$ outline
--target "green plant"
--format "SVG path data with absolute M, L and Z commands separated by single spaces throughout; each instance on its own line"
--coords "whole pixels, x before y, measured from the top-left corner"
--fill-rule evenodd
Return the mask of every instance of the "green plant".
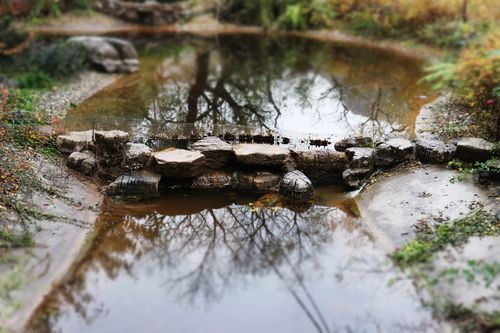
M 35 70 L 36 71 L 31 71 L 20 74 L 17 78 L 18 83 L 20 88 L 25 89 L 43 89 L 50 88 L 53 83 L 53 79 L 46 73 L 41 71 Z
M 4 230 L 0 227 L 0 247 L 7 248 L 28 247 L 32 245 L 33 241 L 32 234 L 28 231 L 24 231 L 19 234 L 12 232 Z
M 427 262 L 432 258 L 433 254 L 448 245 L 456 246 L 465 243 L 471 236 L 496 236 L 500 235 L 500 223 L 495 216 L 481 210 L 460 219 L 430 227 L 425 231 L 418 233 L 416 239 L 407 243 L 401 248 L 394 252 L 391 257 L 399 266 L 406 267 Z

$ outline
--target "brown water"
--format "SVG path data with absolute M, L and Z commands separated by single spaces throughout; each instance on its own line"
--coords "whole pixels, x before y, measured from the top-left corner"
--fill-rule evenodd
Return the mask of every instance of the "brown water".
M 316 332 L 434 332 L 441 331 L 428 311 L 423 308 L 410 282 L 404 280 L 393 286 L 389 285 L 392 278 L 398 277 L 385 254 L 357 215 L 357 204 L 333 187 L 320 188 L 313 207 L 297 210 L 280 207 L 279 200 L 269 195 L 259 199 L 239 193 L 229 192 L 208 195 L 185 192 L 168 193 L 161 199 L 144 204 L 106 203 L 101 214 L 96 235 L 84 257 L 67 280 L 51 294 L 35 316 L 30 326 L 32 332 Z
M 29 331 L 34 332 L 441 332 L 443 328 L 422 305 L 411 281 L 404 279 L 394 286 L 389 281 L 401 277 L 389 260 L 380 239 L 375 238 L 359 213 L 355 200 L 335 186 L 319 188 L 311 207 L 283 207 L 277 196 L 259 197 L 237 192 L 200 193 L 196 192 L 167 192 L 158 200 L 139 203 L 106 202 L 88 250 L 65 281 L 52 292 L 33 317 Z M 299 39 L 269 39 L 245 37 L 227 37 L 215 39 L 159 38 L 135 41 L 141 53 L 140 73 L 126 76 L 69 112 L 64 123 L 71 129 L 80 130 L 92 127 L 128 130 L 138 140 L 164 135 L 248 131 L 277 131 L 283 135 L 329 137 L 332 141 L 350 134 L 385 136 L 413 136 L 416 115 L 423 104 L 429 102 L 428 91 L 417 82 L 421 74 L 419 62 L 380 51 L 341 44 L 320 44 Z
M 142 139 L 148 137 L 213 133 L 264 132 L 274 131 L 290 137 L 328 137 L 334 140 L 350 135 L 391 136 L 414 136 L 416 116 L 421 107 L 432 99 L 427 88 L 417 82 L 421 76 L 421 64 L 413 59 L 398 57 L 388 52 L 346 44 L 328 44 L 294 38 L 269 38 L 241 36 L 229 36 L 213 39 L 161 38 L 135 41 L 141 53 L 141 71 L 137 74 L 128 76 L 94 96 L 71 111 L 64 121 L 68 129 L 81 130 L 92 128 L 94 120 L 97 128 L 108 129 L 122 128 Z

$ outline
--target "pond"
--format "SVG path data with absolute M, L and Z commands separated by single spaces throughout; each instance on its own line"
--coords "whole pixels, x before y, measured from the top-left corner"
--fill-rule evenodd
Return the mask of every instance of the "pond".
M 326 44 L 295 38 L 268 38 L 245 36 L 226 36 L 213 39 L 160 38 L 135 41 L 140 52 L 141 68 L 139 73 L 127 76 L 92 97 L 71 111 L 65 119 L 65 126 L 71 130 L 86 130 L 94 126 L 99 129 L 120 129 L 128 131 L 139 140 L 146 138 L 233 133 L 274 133 L 293 138 L 316 138 L 336 140 L 352 135 L 365 135 L 377 138 L 392 136 L 414 137 L 415 131 L 415 120 L 421 107 L 432 100 L 429 90 L 418 81 L 421 76 L 421 65 L 417 60 L 403 57 L 379 50 L 347 44 Z
M 314 205 L 305 210 L 281 206 L 275 196 L 269 195 L 259 198 L 240 193 L 230 192 L 209 195 L 192 192 L 172 192 L 157 200 L 146 203 L 106 203 L 102 211 L 95 236 L 85 256 L 77 265 L 72 275 L 47 298 L 31 325 L 32 332 L 340 332 L 438 332 L 439 328 L 427 310 L 423 308 L 411 283 L 405 280 L 391 287 L 391 280 L 398 277 L 382 249 L 357 214 L 356 201 L 332 187 L 319 188 Z
M 415 287 L 397 271 L 388 258 L 383 241 L 375 238 L 359 214 L 355 195 L 335 186 L 318 187 L 312 205 L 305 207 L 287 207 L 277 195 L 260 196 L 231 191 L 203 193 L 185 190 L 169 190 L 157 199 L 138 203 L 105 201 L 92 239 L 82 258 L 67 277 L 45 300 L 31 320 L 29 332 L 411 332 L 443 332 L 443 327 L 421 303 Z M 433 99 L 426 86 L 419 84 L 421 65 L 418 61 L 379 50 L 346 44 L 326 44 L 295 38 L 266 38 L 235 36 L 202 39 L 159 36 L 135 40 L 140 53 L 141 68 L 139 73 L 125 76 L 70 111 L 63 122 L 70 130 L 105 129 L 126 129 L 138 142 L 149 138 L 232 133 L 277 133 L 282 136 L 301 138 L 321 137 L 333 141 L 351 135 L 414 137 L 415 120 L 421 107 Z

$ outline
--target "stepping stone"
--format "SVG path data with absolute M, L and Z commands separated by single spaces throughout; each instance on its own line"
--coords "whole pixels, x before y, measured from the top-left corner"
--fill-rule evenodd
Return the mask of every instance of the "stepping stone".
M 275 145 L 265 144 L 238 144 L 233 147 L 237 162 L 247 165 L 256 166 L 282 166 L 285 160 L 290 154 L 289 150 Z
M 146 198 L 155 197 L 159 196 L 159 184 L 161 179 L 160 175 L 150 171 L 134 171 L 134 172 L 120 176 L 107 187 L 107 194 L 111 196 L 116 196 L 131 197 L 138 196 Z
M 410 140 L 404 139 L 391 139 L 386 142 L 381 144 L 382 145 L 377 146 L 375 156 L 375 166 L 391 166 L 409 160 L 413 157 L 414 153 L 414 144 Z
M 87 149 L 92 143 L 92 130 L 75 132 L 70 132 L 65 135 L 59 135 L 56 140 L 56 145 L 61 152 L 66 153 L 71 153 L 77 151 L 81 151 Z
M 447 144 L 441 141 L 437 140 L 416 140 L 416 152 L 417 158 L 421 161 L 425 163 L 444 163 L 448 162 L 453 159 L 456 151 L 456 146 L 452 144 Z
M 288 198 L 295 200 L 301 201 L 305 201 L 311 199 L 314 193 L 314 188 L 312 182 L 303 172 L 296 170 L 291 172 L 286 173 L 280 183 L 280 194 Z
M 301 171 L 315 184 L 324 184 L 338 182 L 342 180 L 342 172 L 349 167 L 348 166 L 349 161 L 346 154 L 343 152 L 339 152 L 332 150 L 292 150 L 292 155 L 296 163 L 296 168 Z
M 493 144 L 490 142 L 480 138 L 464 138 L 457 142 L 457 147 L 456 156 L 460 159 L 467 162 L 483 162 L 488 160 L 492 156 L 493 150 Z
M 374 165 L 375 149 L 373 148 L 357 147 L 349 148 L 345 151 L 350 161 L 350 168 L 366 168 L 373 169 Z
M 351 137 L 343 139 L 335 143 L 334 146 L 335 150 L 343 152 L 344 151 L 349 148 L 356 147 L 373 147 L 374 145 L 372 139 L 369 137 L 356 136 L 358 137 Z
M 169 148 L 158 152 L 153 153 L 153 155 L 157 171 L 163 175 L 176 178 L 190 178 L 202 175 L 205 168 L 206 157 L 202 154 L 200 152 L 174 148 Z
M 151 149 L 147 145 L 139 143 L 127 143 L 125 146 L 125 158 L 123 162 L 124 167 L 131 170 L 144 168 L 147 164 L 152 154 Z
M 206 158 L 206 164 L 207 168 L 214 169 L 219 169 L 224 167 L 231 163 L 234 159 L 234 151 L 232 146 L 226 142 L 216 137 L 208 137 L 200 140 L 191 145 L 191 150 L 201 152 Z

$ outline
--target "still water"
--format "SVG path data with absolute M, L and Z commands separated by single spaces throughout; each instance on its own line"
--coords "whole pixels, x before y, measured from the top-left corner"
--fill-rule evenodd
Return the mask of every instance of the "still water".
M 201 134 L 217 134 L 245 132 L 273 132 L 292 137 L 319 137 L 334 140 L 350 135 L 368 135 L 377 138 L 389 136 L 414 136 L 415 120 L 421 107 L 432 100 L 429 90 L 420 83 L 421 65 L 418 61 L 378 50 L 345 44 L 326 44 L 294 38 L 267 38 L 226 36 L 215 39 L 172 39 L 160 38 L 135 41 L 140 51 L 141 69 L 139 73 L 125 77 L 72 110 L 65 119 L 65 125 L 72 130 L 85 130 L 95 126 L 102 129 L 124 129 L 140 139 L 161 136 Z
M 259 198 L 233 192 L 202 194 L 194 192 L 172 192 L 155 201 L 134 204 L 105 202 L 94 238 L 86 254 L 66 281 L 47 298 L 31 323 L 31 332 L 325 332 L 439 332 L 439 327 L 427 309 L 423 308 L 410 281 L 404 280 L 394 285 L 389 282 L 402 275 L 395 272 L 385 253 L 358 216 L 356 202 L 332 187 L 319 188 L 313 205 L 309 207 L 282 207 L 279 197 L 269 195 Z
M 48 296 L 30 323 L 30 332 L 399 332 L 442 332 L 442 327 L 422 305 L 414 286 L 398 272 L 387 257 L 384 244 L 373 236 L 357 210 L 356 200 L 336 187 L 321 187 L 309 207 L 286 207 L 277 196 L 269 195 L 262 197 L 232 191 L 213 193 L 170 191 L 158 199 L 139 203 L 105 202 L 88 248 L 69 276 Z M 333 140 L 353 134 L 413 137 L 415 120 L 420 108 L 433 98 L 420 83 L 421 63 L 378 50 L 343 44 L 324 44 L 292 38 L 280 39 L 247 37 L 191 38 L 160 37 L 134 41 L 140 51 L 141 68 L 139 73 L 126 76 L 71 110 L 63 122 L 71 130 L 85 130 L 92 127 L 127 130 L 138 140 L 159 136 L 267 131 L 298 137 L 322 136 Z

